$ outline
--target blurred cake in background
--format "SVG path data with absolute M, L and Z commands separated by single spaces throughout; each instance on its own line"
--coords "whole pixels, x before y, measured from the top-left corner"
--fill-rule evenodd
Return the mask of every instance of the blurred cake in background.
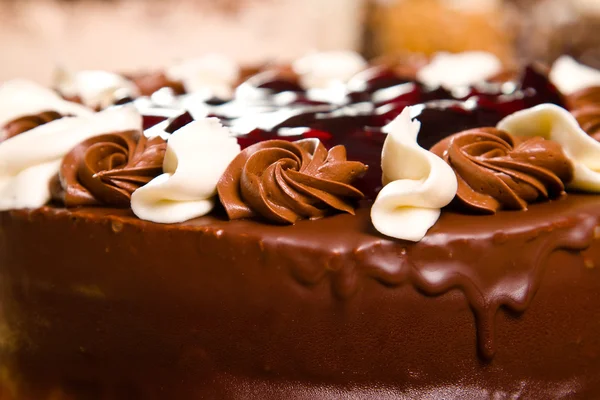
M 536 61 L 549 65 L 562 54 L 567 54 L 588 65 L 600 67 L 600 39 L 596 34 L 600 25 L 600 1 L 596 0 L 374 0 L 369 3 L 369 23 L 366 31 L 365 52 L 372 56 L 384 54 L 399 54 L 402 60 L 406 54 L 419 53 L 429 55 L 439 52 L 486 51 L 494 54 L 507 66 L 523 65 Z
M 136 74 L 142 71 L 156 71 L 211 53 L 222 54 L 243 67 L 269 64 L 282 65 L 311 51 L 346 50 L 361 50 L 366 57 L 377 59 L 376 63 L 392 65 L 406 76 L 412 76 L 437 52 L 485 51 L 495 55 L 507 70 L 535 61 L 549 65 L 563 53 L 591 66 L 600 67 L 600 41 L 595 33 L 600 25 L 600 0 L 311 0 L 177 0 L 161 1 L 111 0 L 0 0 L 0 45 L 5 55 L 0 70 L 0 81 L 23 76 L 50 85 L 58 65 L 72 71 L 99 70 Z M 152 86 L 166 77 L 145 75 L 146 84 Z
M 600 0 L 511 0 L 507 2 L 514 6 L 520 16 L 519 21 L 520 27 L 515 46 L 519 59 L 533 59 L 549 64 L 563 54 L 567 54 L 588 65 L 595 67 L 600 67 L 600 38 L 597 34 L 600 24 Z
M 441 51 L 454 52 L 481 50 L 493 53 L 504 62 L 509 64 L 513 59 L 513 38 L 507 26 L 510 19 L 508 10 L 500 0 L 378 0 L 372 2 L 370 6 L 369 27 L 367 33 L 366 51 L 371 54 L 422 53 L 428 55 Z
M 81 0 L 75 1 L 45 0 L 0 0 L 0 49 L 11 57 L 4 57 L 0 72 L 0 81 L 17 77 L 27 77 L 50 85 L 56 65 L 63 65 L 73 70 L 96 69 L 129 72 L 166 66 L 183 59 L 192 59 L 208 53 L 220 53 L 246 65 L 267 60 L 291 60 L 312 50 L 358 49 L 361 45 L 363 0 L 306 0 L 301 2 L 292 0 L 199 0 L 139 1 L 126 0 L 104 1 Z

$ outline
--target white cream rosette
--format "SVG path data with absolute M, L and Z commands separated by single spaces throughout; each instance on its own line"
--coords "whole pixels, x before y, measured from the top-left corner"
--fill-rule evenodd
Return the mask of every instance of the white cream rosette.
M 64 69 L 60 69 L 56 71 L 55 80 L 55 86 L 59 92 L 66 96 L 73 97 L 79 97 L 82 103 L 91 108 L 96 109 L 103 109 L 113 105 L 119 99 L 125 97 L 130 97 L 134 98 L 139 96 L 139 90 L 133 82 L 121 75 L 107 71 L 97 70 L 84 70 L 73 73 Z
M 51 180 L 58 172 L 63 157 L 77 144 L 91 137 L 110 132 L 132 130 L 141 130 L 142 124 L 142 116 L 132 107 L 121 107 L 94 114 L 75 117 L 65 117 L 37 127 L 0 143 L 0 210 L 40 207 L 47 203 L 51 198 L 49 185 Z
M 204 98 L 208 98 L 214 96 L 224 99 L 229 99 L 233 93 L 233 89 L 236 85 L 241 73 L 239 65 L 233 60 L 223 55 L 214 53 L 191 59 L 174 65 L 166 69 L 165 73 L 170 80 L 182 82 L 187 92 L 202 96 Z
M 424 149 L 417 144 L 417 137 L 420 127 L 420 121 L 411 120 L 411 107 L 406 107 L 398 117 L 384 128 L 388 135 L 384 144 L 382 154 L 383 188 L 378 195 L 371 209 L 371 219 L 374 226 L 379 232 L 391 237 L 412 241 L 420 241 L 439 218 L 442 208 L 451 202 L 457 191 L 457 180 L 452 168 L 436 155 Z
M 447 89 L 468 86 L 484 81 L 502 71 L 502 64 L 496 56 L 490 53 L 478 51 L 469 51 L 471 52 L 453 53 L 439 53 L 434 56 L 428 64 L 417 71 L 417 80 L 429 86 L 436 87 L 441 86 Z
M 189 123 L 176 131 L 168 138 L 167 149 L 163 165 L 164 173 L 137 190 L 132 194 L 131 205 L 133 212 L 141 219 L 159 223 L 178 223 L 204 215 L 210 212 L 215 205 L 216 187 L 219 180 L 230 163 L 240 151 L 237 141 L 223 125 L 215 118 L 206 118 Z
M 588 87 L 596 86 L 600 86 L 600 71 L 588 66 L 579 63 L 569 56 L 563 55 L 555 61 L 549 74 L 550 81 L 565 95 L 569 95 Z
M 93 114 L 91 110 L 77 103 L 66 101 L 53 91 L 28 80 L 17 79 L 6 82 L 0 86 L 0 128 L 6 124 L 14 120 L 25 116 L 34 115 L 44 112 L 50 111 L 54 111 L 62 115 L 80 116 Z
M 519 137 L 530 137 L 537 136 L 560 143 L 565 154 L 573 163 L 574 171 L 573 180 L 567 184 L 568 188 L 595 193 L 600 193 L 600 144 L 581 129 L 576 119 L 566 110 L 553 104 L 542 104 L 535 107 L 519 111 L 508 116 L 498 123 L 497 128 Z
M 363 70 L 367 67 L 367 63 L 362 56 L 355 52 L 351 51 L 328 51 L 326 52 L 317 52 L 311 53 L 294 61 L 292 65 L 292 70 L 299 76 L 301 85 L 307 89 L 327 89 L 342 82 L 346 82 L 356 74 Z

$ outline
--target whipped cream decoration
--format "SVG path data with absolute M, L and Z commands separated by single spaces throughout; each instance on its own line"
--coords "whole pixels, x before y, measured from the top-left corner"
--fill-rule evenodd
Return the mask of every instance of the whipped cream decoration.
M 192 59 L 170 67 L 166 69 L 165 74 L 169 80 L 182 82 L 187 92 L 190 93 L 202 94 L 204 98 L 217 97 L 223 99 L 231 99 L 234 88 L 240 76 L 241 70 L 238 64 L 231 59 L 223 55 L 217 54 L 208 54 L 201 57 Z
M 163 173 L 133 193 L 131 199 L 132 210 L 140 219 L 158 223 L 176 223 L 202 216 L 210 212 L 216 203 L 217 183 L 231 162 L 241 150 L 237 141 L 223 125 L 215 118 L 206 118 L 192 122 L 177 130 L 168 138 L 166 154 L 163 165 Z
M 0 86 L 0 128 L 4 127 L 6 124 L 19 118 L 31 115 L 37 115 L 44 112 L 53 111 L 63 115 L 78 116 L 91 115 L 93 112 L 87 108 L 77 103 L 66 101 L 53 91 L 30 81 L 17 79 L 16 80 L 8 81 Z
M 326 52 L 316 52 L 305 56 L 294 61 L 292 65 L 292 69 L 300 78 L 300 83 L 306 89 L 322 89 L 327 88 L 337 82 L 346 82 L 356 74 L 363 70 L 367 67 L 367 63 L 362 56 L 355 52 L 351 51 L 330 51 Z
M 134 98 L 139 96 L 139 90 L 135 84 L 121 75 L 101 70 L 85 70 L 74 73 L 60 68 L 56 73 L 55 78 L 55 88 L 64 96 L 70 98 L 79 98 L 83 104 L 94 109 L 103 109 L 112 105 L 118 100 L 122 98 L 129 97 Z
M 45 124 L 0 143 L 0 210 L 41 207 L 51 199 L 50 184 L 53 177 L 58 173 L 62 158 L 77 144 L 91 137 L 108 132 L 131 130 L 140 130 L 142 126 L 142 116 L 132 107 L 121 107 L 86 116 L 74 117 L 66 117 Z
M 537 136 L 560 143 L 565 154 L 572 162 L 574 169 L 573 179 L 567 184 L 568 188 L 595 193 L 600 193 L 600 143 L 586 133 L 579 125 L 575 117 L 566 110 L 553 104 L 542 104 L 535 107 L 513 113 L 499 122 L 497 128 L 518 137 L 532 137 Z
M 324 88 L 318 88 L 308 89 L 306 92 L 306 96 L 309 100 L 328 103 L 338 105 L 344 105 L 350 102 L 348 96 L 349 92 L 347 86 L 343 82 L 339 81 L 337 82 L 333 82 L 328 86 Z
M 457 179 L 452 168 L 436 155 L 420 147 L 416 141 L 420 128 L 420 121 L 411 120 L 411 107 L 406 107 L 399 116 L 383 128 L 388 135 L 385 141 L 382 152 L 383 188 L 378 195 L 371 209 L 371 219 L 374 226 L 379 232 L 392 237 L 412 241 L 421 241 L 430 227 L 434 225 L 441 213 L 441 208 L 449 204 L 457 193 Z
M 582 89 L 593 86 L 600 86 L 600 71 L 588 66 L 579 63 L 571 57 L 563 55 L 555 61 L 549 74 L 550 81 L 565 95 L 570 95 Z
M 483 81 L 494 76 L 502 71 L 502 63 L 496 56 L 490 53 L 478 51 L 469 51 L 471 52 L 453 53 L 438 53 L 431 59 L 430 63 L 418 70 L 416 75 L 417 80 L 429 86 L 436 87 L 441 86 L 447 89 L 451 89 L 459 87 L 469 86 Z

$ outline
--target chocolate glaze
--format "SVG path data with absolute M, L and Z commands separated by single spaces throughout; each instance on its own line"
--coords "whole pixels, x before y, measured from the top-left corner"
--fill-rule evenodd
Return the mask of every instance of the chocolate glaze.
M 49 207 L 0 213 L 0 399 L 316 399 L 454 399 L 459 398 L 600 399 L 600 229 L 600 196 L 569 194 L 554 201 L 530 205 L 528 212 L 500 211 L 495 215 L 473 216 L 446 210 L 421 243 L 412 243 L 381 237 L 370 224 L 368 200 L 353 215 L 345 214 L 283 226 L 249 220 L 228 221 L 224 210 L 178 225 L 159 225 L 139 220 L 127 209 Z M 376 68 L 353 80 L 345 105 L 317 102 L 281 74 L 249 82 L 273 98 L 278 93 L 293 99 L 283 107 L 290 116 L 238 138 L 243 148 L 265 139 L 320 139 L 328 148 L 344 144 L 349 158 L 369 165 L 368 173 L 357 187 L 371 200 L 380 186 L 381 129 L 407 106 L 421 103 L 419 144 L 427 148 L 456 131 L 496 124 L 507 113 L 543 102 L 562 104 L 564 100 L 541 71 L 529 67 L 512 92 L 504 93 L 499 84 L 473 88 L 463 96 L 409 82 L 389 68 Z M 205 103 L 226 124 L 234 126 L 238 117 L 226 114 L 233 104 L 220 101 Z M 167 123 L 169 132 L 191 121 L 191 114 L 183 114 Z M 155 112 L 145 116 L 146 127 L 165 119 Z M 290 128 L 299 128 L 300 135 L 290 135 Z
M 527 212 L 503 211 L 491 216 L 472 216 L 447 211 L 419 244 L 383 238 L 370 226 L 367 203 L 354 215 L 342 214 L 316 221 L 304 220 L 292 226 L 269 225 L 250 220 L 226 221 L 224 216 L 207 216 L 179 225 L 159 225 L 138 220 L 126 210 L 45 208 L 0 213 L 0 264 L 1 344 L 4 385 L 20 399 L 75 399 L 254 398 L 258 399 L 417 398 L 439 399 L 458 398 L 590 399 L 600 397 L 600 245 L 599 241 L 600 196 L 570 195 L 555 201 L 532 205 Z

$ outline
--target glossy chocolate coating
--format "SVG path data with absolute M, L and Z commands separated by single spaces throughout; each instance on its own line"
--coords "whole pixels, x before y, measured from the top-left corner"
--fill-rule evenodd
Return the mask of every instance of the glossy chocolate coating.
M 550 398 L 587 399 L 600 397 L 600 245 L 596 226 L 600 220 L 600 196 L 568 195 L 556 201 L 532 205 L 527 212 L 503 212 L 490 216 L 468 216 L 446 211 L 422 242 L 416 244 L 384 238 L 375 232 L 368 219 L 368 203 L 355 216 L 343 214 L 315 221 L 301 221 L 292 226 L 275 226 L 248 220 L 226 221 L 224 217 L 204 217 L 179 225 L 159 225 L 138 220 L 125 210 L 85 209 L 73 211 L 48 207 L 36 210 L 0 213 L 0 300 L 3 316 L 2 368 L 20 390 L 18 398 L 37 399 L 176 399 L 217 398 L 295 399 L 380 398 L 505 398 L 546 399 Z
M 282 227 L 252 220 L 227 221 L 224 210 L 183 224 L 161 225 L 139 220 L 128 210 L 93 208 L 18 210 L 0 213 L 0 400 L 143 399 L 489 399 L 600 399 L 600 196 L 569 194 L 551 202 L 530 204 L 528 211 L 500 211 L 494 216 L 463 215 L 447 209 L 422 241 L 415 244 L 383 237 L 371 226 L 368 200 L 353 215 L 342 214 Z M 243 148 L 266 139 L 282 139 L 281 128 L 310 128 L 290 140 L 318 137 L 328 148 L 343 143 L 350 158 L 369 165 L 368 173 L 357 186 L 372 201 L 381 183 L 380 156 L 384 135 L 380 128 L 400 113 L 405 106 L 432 100 L 446 101 L 426 104 L 418 118 L 423 123 L 418 142 L 427 149 L 446 136 L 467 129 L 493 125 L 510 112 L 542 102 L 562 103 L 561 97 L 538 71 L 527 69 L 519 92 L 506 96 L 474 89 L 468 96 L 477 107 L 470 108 L 443 90 L 428 91 L 412 82 L 381 103 L 373 101 L 371 91 L 398 83 L 385 74 L 374 75 L 363 92 L 350 93 L 351 102 L 372 101 L 373 109 L 365 113 L 315 112 L 309 108 L 316 105 L 298 94 L 297 102 L 308 106 L 270 129 L 256 129 L 240 139 Z M 170 129 L 190 122 L 190 113 L 174 120 Z M 283 86 L 275 82 L 263 82 L 261 87 L 276 92 Z M 147 126 L 159 122 L 161 118 L 148 117 Z M 236 121 L 217 114 L 228 124 Z

